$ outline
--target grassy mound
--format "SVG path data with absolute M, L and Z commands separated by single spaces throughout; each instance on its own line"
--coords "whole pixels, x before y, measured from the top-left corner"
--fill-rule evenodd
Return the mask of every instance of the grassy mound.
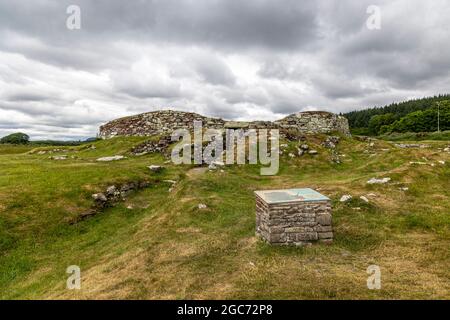
M 153 164 L 163 164 L 165 159 L 160 155 L 131 156 L 128 151 L 146 138 L 117 138 L 74 147 L 48 147 L 31 150 L 26 147 L 0 146 L 0 299 L 59 298 L 130 298 L 134 299 L 199 298 L 226 299 L 230 298 L 325 299 L 360 298 L 450 298 L 450 247 L 450 154 L 442 150 L 449 142 L 427 141 L 431 148 L 415 149 L 400 149 L 385 141 L 376 141 L 373 145 L 344 137 L 337 147 L 343 163 L 337 164 L 330 162 L 330 152 L 319 144 L 325 137 L 308 137 L 308 142 L 320 154 L 291 158 L 286 151 L 281 158 L 279 174 L 271 177 L 259 175 L 259 167 L 251 165 L 227 166 L 224 170 L 208 171 L 185 165 L 164 164 L 166 169 L 159 173 L 152 173 L 146 166 Z M 332 198 L 335 239 L 334 245 L 303 248 L 285 248 L 268 246 L 254 236 L 255 219 L 254 189 L 311 187 Z M 91 194 L 103 191 L 108 185 L 147 178 L 152 181 L 150 187 L 130 195 L 125 201 L 90 218 L 72 225 L 67 222 L 88 209 L 92 203 Z M 367 290 L 367 267 L 373 264 L 380 265 L 382 273 L 382 290 Z M 66 290 L 66 267 L 78 264 L 81 268 L 81 290 Z M 369 185 L 365 182 L 373 177 L 391 177 L 393 181 L 384 185 Z M 97 157 L 125 155 L 127 159 L 106 163 L 96 162 Z M 354 200 L 344 203 L 338 202 L 342 194 L 351 194 Z M 67 160 L 51 160 L 49 156 L 67 155 Z M 358 198 L 363 195 L 370 199 L 369 204 Z M 207 204 L 207 209 L 198 209 L 200 203 Z M 175 186 L 164 180 L 176 180 Z M 409 162 L 426 162 L 420 166 Z M 296 150 L 291 142 L 287 149 Z

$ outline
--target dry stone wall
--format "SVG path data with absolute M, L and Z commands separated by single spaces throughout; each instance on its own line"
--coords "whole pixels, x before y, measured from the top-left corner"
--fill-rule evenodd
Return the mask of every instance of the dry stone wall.
M 226 128 L 257 129 L 264 129 L 297 130 L 301 133 L 323 133 L 340 132 L 344 134 L 349 134 L 349 128 L 347 118 L 329 112 L 315 111 L 301 112 L 273 122 L 267 121 L 256 121 L 250 122 L 228 121 L 218 118 L 214 118 L 206 117 L 195 113 L 167 110 L 144 113 L 114 120 L 101 126 L 99 134 L 101 138 L 105 139 L 117 136 L 151 136 L 165 134 L 169 134 L 176 129 L 183 129 L 193 130 L 193 124 L 195 120 L 202 121 L 203 128 L 220 129 Z
M 296 129 L 303 133 L 311 134 L 314 133 L 323 133 L 340 132 L 345 134 L 349 134 L 349 129 L 348 120 L 344 117 L 332 113 L 320 111 L 309 111 L 305 112 L 300 112 L 274 122 L 280 127 L 284 129 Z

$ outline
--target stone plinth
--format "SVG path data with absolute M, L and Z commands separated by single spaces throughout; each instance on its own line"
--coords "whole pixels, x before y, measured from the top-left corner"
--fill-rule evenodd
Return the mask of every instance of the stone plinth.
M 319 241 L 327 243 L 331 243 L 333 238 L 332 225 L 332 215 L 331 200 L 327 197 L 311 189 L 308 188 L 304 189 L 295 189 L 277 190 L 255 191 L 256 199 L 256 234 L 266 241 L 272 244 L 285 245 L 303 245 Z

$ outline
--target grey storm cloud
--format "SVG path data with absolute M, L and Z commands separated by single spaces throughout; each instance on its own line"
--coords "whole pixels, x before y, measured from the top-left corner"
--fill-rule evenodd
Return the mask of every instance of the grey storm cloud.
M 145 1 L 91 0 L 0 0 L 0 136 L 23 128 L 34 138 L 76 138 L 94 136 L 99 125 L 114 118 L 140 112 L 171 108 L 231 119 L 273 119 L 302 110 L 323 110 L 339 112 L 389 103 L 393 101 L 448 92 L 450 81 L 450 3 L 445 0 L 426 1 L 414 0 L 311 0 L 307 1 L 287 0 L 198 0 L 151 0 Z M 79 5 L 81 12 L 81 30 L 66 29 L 67 10 L 68 5 Z M 369 30 L 366 26 L 368 5 L 380 6 L 381 14 L 381 30 Z

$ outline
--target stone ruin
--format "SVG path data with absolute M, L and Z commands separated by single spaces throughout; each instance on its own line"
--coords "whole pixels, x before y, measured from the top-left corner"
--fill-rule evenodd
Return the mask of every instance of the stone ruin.
M 194 113 L 169 110 L 164 110 L 145 113 L 113 120 L 100 127 L 99 136 L 104 139 L 111 138 L 117 136 L 152 136 L 165 134 L 169 134 L 176 129 L 184 129 L 193 130 L 193 125 L 194 121 L 202 121 L 203 128 L 220 129 L 280 129 L 281 133 L 295 130 L 303 134 L 327 133 L 338 132 L 346 135 L 350 134 L 348 122 L 345 117 L 332 113 L 321 111 L 309 111 L 296 113 L 279 120 L 273 122 L 269 121 L 254 121 L 250 122 L 234 121 L 228 121 L 218 118 L 213 118 L 207 117 Z
M 256 234 L 264 240 L 271 244 L 282 245 L 306 245 L 316 242 L 331 243 L 333 239 L 331 207 L 331 200 L 327 197 L 311 189 L 307 188 L 305 189 L 271 190 L 261 191 L 255 191 L 256 201 Z

